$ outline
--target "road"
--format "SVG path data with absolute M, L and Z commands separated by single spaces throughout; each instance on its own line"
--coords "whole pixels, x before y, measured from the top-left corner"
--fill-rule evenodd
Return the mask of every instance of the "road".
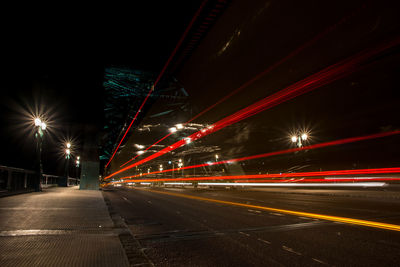
M 311 216 L 299 216 L 299 214 L 289 214 L 285 211 L 294 211 L 336 216 L 400 225 L 400 200 L 393 198 L 376 198 L 324 195 L 308 194 L 285 194 L 258 190 L 195 189 L 173 188 L 119 188 L 104 190 L 103 194 L 113 208 L 124 220 L 138 240 L 148 258 L 157 266 L 318 266 L 322 265 L 335 266 L 398 266 L 400 259 L 400 231 L 382 229 L 374 226 L 365 226 L 334 221 L 317 219 Z M 268 209 L 270 208 L 282 209 L 283 213 Z

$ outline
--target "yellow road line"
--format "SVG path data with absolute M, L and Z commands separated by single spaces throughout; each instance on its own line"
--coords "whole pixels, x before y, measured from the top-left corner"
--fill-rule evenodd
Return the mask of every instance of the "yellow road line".
M 272 208 L 270 207 L 253 205 L 234 202 L 214 199 L 207 198 L 189 195 L 177 193 L 162 191 L 140 188 L 135 188 L 135 189 L 147 191 L 151 192 L 185 198 L 216 203 L 256 209 L 276 212 L 288 214 L 313 218 L 343 223 L 359 225 L 370 227 L 383 229 L 396 231 L 400 231 L 400 225 L 390 224 L 379 222 L 357 219 L 335 216 L 304 212 L 295 211 L 283 209 Z

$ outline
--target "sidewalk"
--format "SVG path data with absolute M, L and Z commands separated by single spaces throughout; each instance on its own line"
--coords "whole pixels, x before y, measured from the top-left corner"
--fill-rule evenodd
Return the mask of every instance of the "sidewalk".
M 129 266 L 129 262 L 118 236 L 121 229 L 116 228 L 110 217 L 107 207 L 100 191 L 80 190 L 76 187 L 68 188 L 52 188 L 46 189 L 42 192 L 37 192 L 0 198 L 0 266 L 125 266 Z

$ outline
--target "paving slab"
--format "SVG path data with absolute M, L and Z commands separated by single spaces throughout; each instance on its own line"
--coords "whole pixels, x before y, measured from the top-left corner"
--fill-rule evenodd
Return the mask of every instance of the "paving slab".
M 0 266 L 130 266 L 127 257 L 118 236 L 121 231 L 112 221 L 102 195 L 100 191 L 87 190 L 79 190 L 77 186 L 67 188 L 50 188 L 45 191 L 0 198 Z

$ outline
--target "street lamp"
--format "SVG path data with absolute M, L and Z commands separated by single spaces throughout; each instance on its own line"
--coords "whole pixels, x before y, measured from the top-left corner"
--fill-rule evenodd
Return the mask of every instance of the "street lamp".
M 68 186 L 69 167 L 69 163 L 71 155 L 71 143 L 69 142 L 67 143 L 66 144 L 65 155 L 66 161 L 67 159 L 66 164 L 65 170 L 66 182 L 66 186 Z
M 291 137 L 291 141 L 296 144 L 299 148 L 303 146 L 303 141 L 304 143 L 307 139 L 308 141 L 308 134 L 306 133 L 299 133 L 297 134 L 296 134 Z
M 181 169 L 182 173 L 182 178 L 184 175 L 184 171 L 182 167 L 183 167 L 183 163 L 182 159 L 179 159 L 178 162 L 178 168 Z
M 46 123 L 41 120 L 41 119 L 37 117 L 37 118 L 34 119 L 34 123 L 36 128 L 35 136 L 36 140 L 36 148 L 38 157 L 39 167 L 39 175 L 38 179 L 35 184 L 35 191 L 41 191 L 41 182 L 43 174 L 43 168 L 41 158 L 42 147 L 44 132 L 45 131 L 47 127 Z

